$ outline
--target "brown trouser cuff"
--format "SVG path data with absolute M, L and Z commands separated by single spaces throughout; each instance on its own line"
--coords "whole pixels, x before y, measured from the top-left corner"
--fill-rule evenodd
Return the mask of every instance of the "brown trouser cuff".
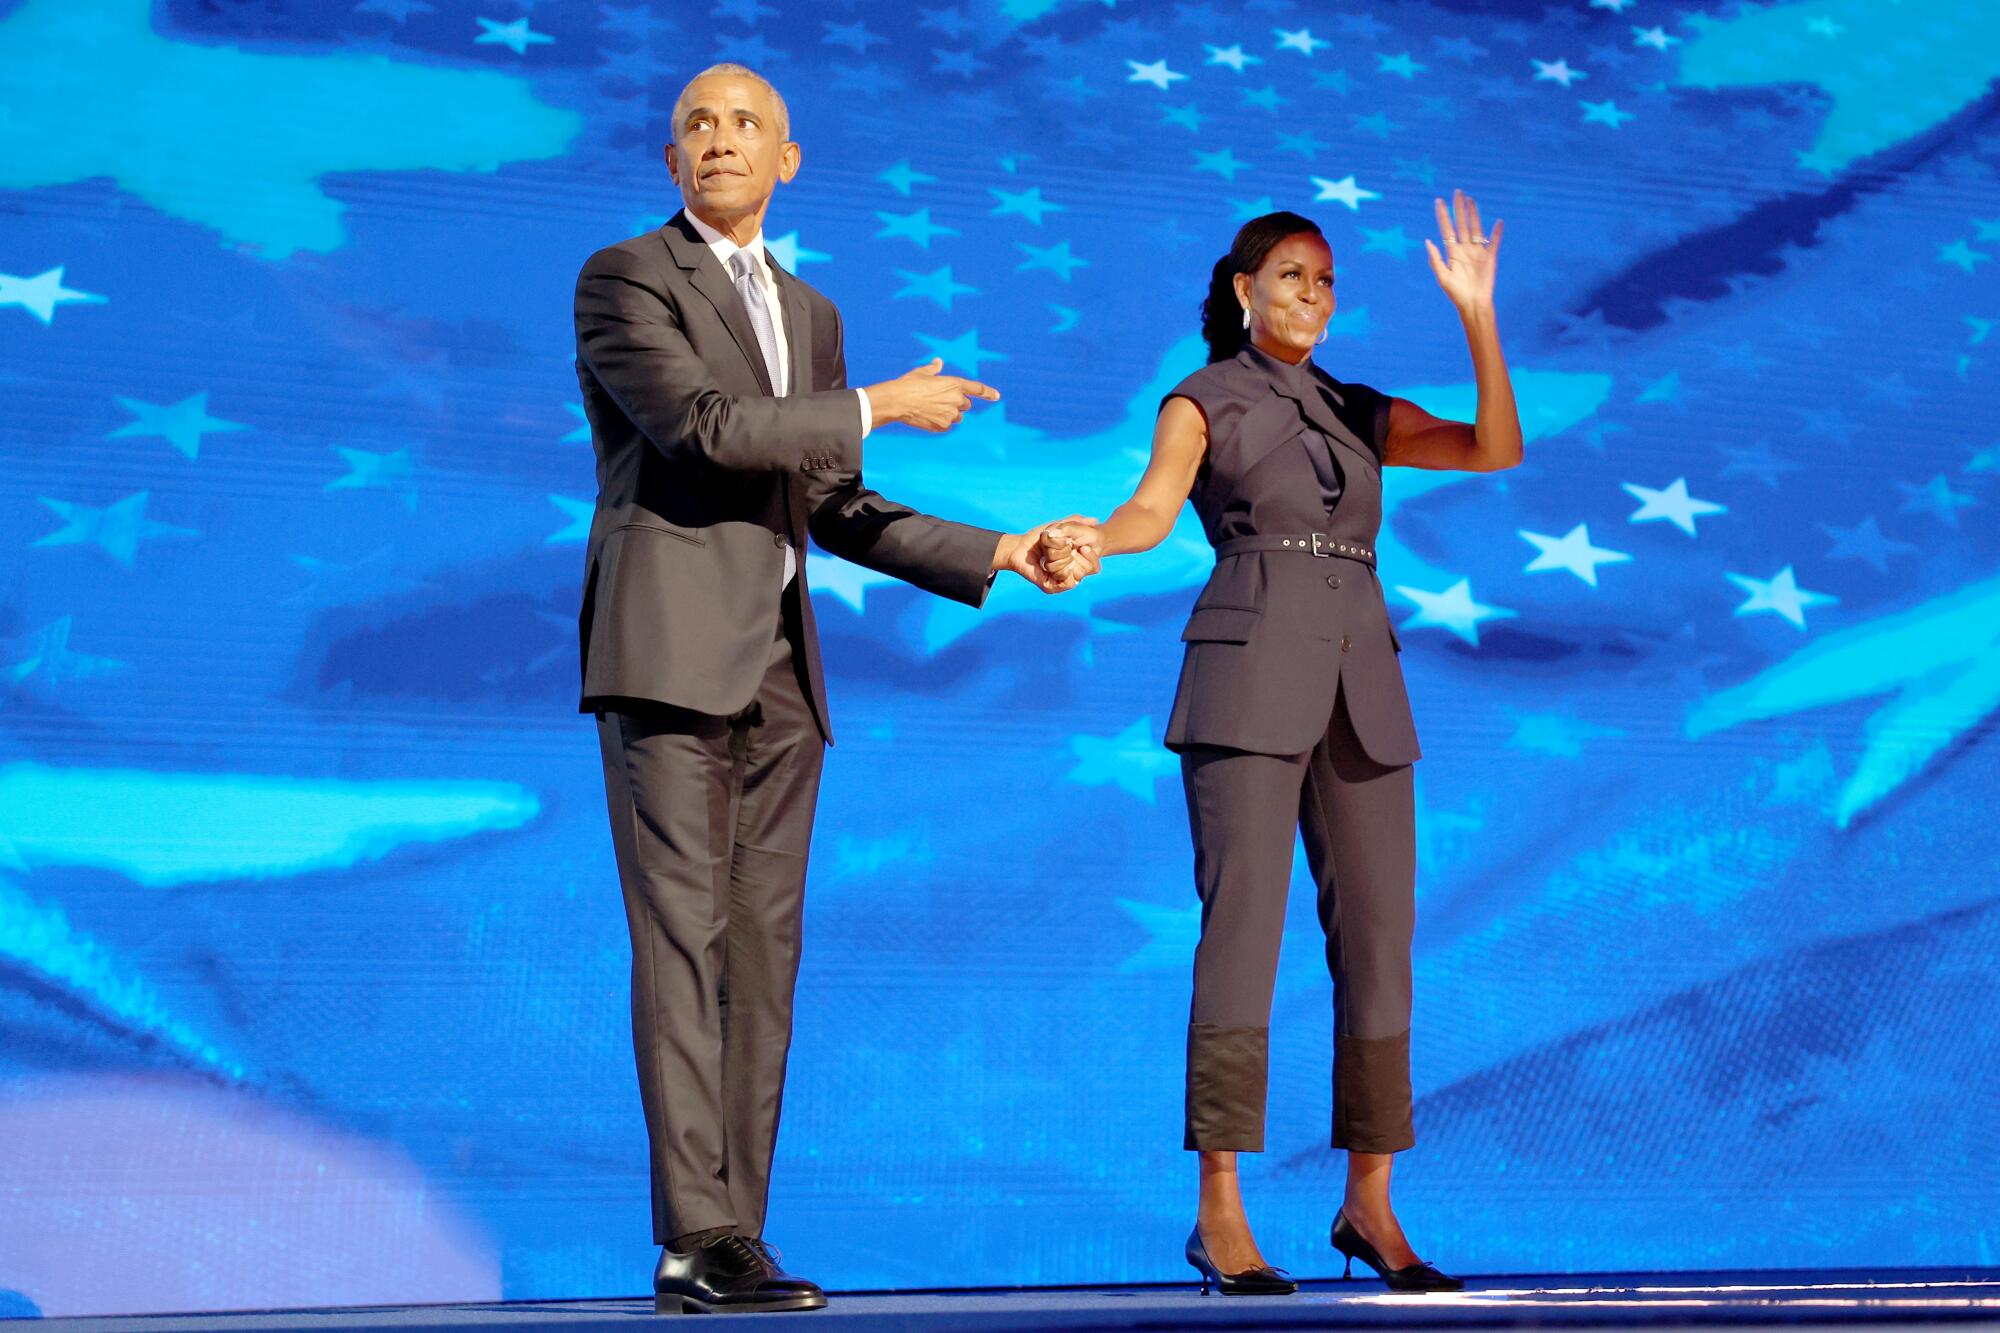
M 1264 1027 L 1229 1027 L 1196 1023 L 1188 1026 L 1185 1148 L 1192 1151 L 1263 1151 L 1268 1054 L 1268 1029 Z
M 1407 1031 L 1395 1037 L 1372 1039 L 1336 1036 L 1335 1047 L 1332 1147 L 1355 1152 L 1383 1154 L 1405 1150 L 1414 1145 L 1411 1085 L 1409 1075 L 1409 1035 Z

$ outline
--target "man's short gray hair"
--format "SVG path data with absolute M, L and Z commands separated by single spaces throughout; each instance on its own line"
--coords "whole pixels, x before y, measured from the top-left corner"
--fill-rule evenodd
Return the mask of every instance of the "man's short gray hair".
M 762 84 L 770 93 L 776 108 L 778 129 L 781 140 L 790 141 L 789 110 L 783 97 L 772 83 L 758 72 L 738 63 L 725 62 L 712 65 L 700 71 L 683 87 L 674 105 L 671 132 L 676 140 L 683 121 L 688 91 L 694 83 L 712 76 L 733 76 L 747 78 Z

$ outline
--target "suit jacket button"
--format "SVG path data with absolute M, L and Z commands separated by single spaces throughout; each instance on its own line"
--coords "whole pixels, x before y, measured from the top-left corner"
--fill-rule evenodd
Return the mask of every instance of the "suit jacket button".
M 1341 579 L 1337 576 L 1328 576 L 1326 580 L 1327 585 L 1331 588 L 1338 589 L 1341 585 Z
M 774 545 L 781 548 L 787 544 L 786 539 L 783 534 L 773 533 Z
M 1344 653 L 1351 651 L 1351 637 L 1343 635 L 1340 641 L 1340 650 Z

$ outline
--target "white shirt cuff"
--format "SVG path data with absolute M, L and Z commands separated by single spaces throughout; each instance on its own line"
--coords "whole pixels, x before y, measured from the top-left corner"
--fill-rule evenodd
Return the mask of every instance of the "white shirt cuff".
M 864 389 L 856 389 L 855 392 L 859 400 L 861 417 L 861 436 L 865 440 L 872 430 L 872 409 L 867 395 Z

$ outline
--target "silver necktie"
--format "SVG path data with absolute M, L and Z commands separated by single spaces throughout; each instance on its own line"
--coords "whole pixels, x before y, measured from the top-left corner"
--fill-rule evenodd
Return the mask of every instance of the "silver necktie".
M 774 395 L 784 395 L 787 386 L 778 354 L 775 329 L 763 286 L 757 275 L 755 261 L 748 250 L 739 250 L 729 259 L 735 287 L 749 316 L 767 368 Z

